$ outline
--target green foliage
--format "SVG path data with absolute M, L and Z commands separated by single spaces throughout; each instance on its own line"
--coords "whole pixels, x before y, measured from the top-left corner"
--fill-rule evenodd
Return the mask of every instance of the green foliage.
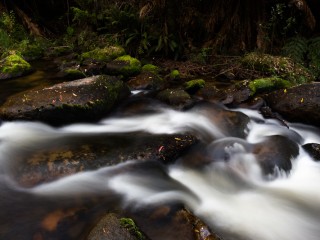
M 290 5 L 283 3 L 276 3 L 271 9 L 271 16 L 268 23 L 268 27 L 275 33 L 282 35 L 287 35 L 291 33 L 296 31 L 298 22 L 297 15 L 293 14 L 293 10 L 290 6 Z
M 303 37 L 298 36 L 293 38 L 292 38 L 288 41 L 286 43 L 283 48 L 283 54 L 290 57 L 296 61 L 297 62 L 304 65 L 309 68 L 310 71 L 318 78 L 320 75 L 320 37 L 313 38 L 309 39 L 307 39 Z
M 41 39 L 40 38 L 33 40 L 27 39 L 23 40 L 16 45 L 15 48 L 20 52 L 23 57 L 24 58 L 28 60 L 33 60 L 41 58 L 44 54 L 44 52 L 47 47 L 49 43 L 45 39 Z
M 73 14 L 73 18 L 72 20 L 73 22 L 77 22 L 79 25 L 88 24 L 94 24 L 96 19 L 94 14 L 89 13 L 87 10 L 82 10 L 76 7 L 71 7 L 71 10 Z
M 303 21 L 304 17 L 301 10 L 300 11 L 290 3 L 276 3 L 271 7 L 269 20 L 264 24 L 261 25 L 261 29 L 265 32 L 265 36 L 264 41 L 267 41 L 269 43 L 270 51 L 278 51 L 273 47 L 276 46 L 283 45 L 285 39 L 293 37 L 300 33 L 304 31 L 303 25 Z
M 11 46 L 12 46 L 13 42 L 12 38 L 11 38 L 7 32 L 2 29 L 0 29 L 0 52 L 2 52 L 2 53 Z
M 315 38 L 310 39 L 308 43 L 309 43 L 308 54 L 307 56 L 309 61 L 309 68 L 314 72 L 318 79 L 320 75 L 320 37 L 317 37 Z
M 14 48 L 14 45 L 22 41 L 29 39 L 29 37 L 25 30 L 23 28 L 16 20 L 14 13 L 12 11 L 8 13 L 7 12 L 3 12 L 0 16 L 0 52 L 3 53 L 9 50 Z
M 1 28 L 5 30 L 6 32 L 10 34 L 14 32 L 15 30 L 16 24 L 16 20 L 13 11 L 12 11 L 8 13 L 7 12 L 3 12 L 0 17 L 0 22 Z
M 295 37 L 293 38 L 292 38 L 284 45 L 283 50 L 283 54 L 286 56 L 288 56 L 297 62 L 302 63 L 304 63 L 307 51 L 308 51 L 308 42 L 306 38 L 300 37 Z
M 146 238 L 144 236 L 135 223 L 131 218 L 121 218 L 120 221 L 120 225 L 125 228 L 133 235 L 139 240 L 142 240 Z

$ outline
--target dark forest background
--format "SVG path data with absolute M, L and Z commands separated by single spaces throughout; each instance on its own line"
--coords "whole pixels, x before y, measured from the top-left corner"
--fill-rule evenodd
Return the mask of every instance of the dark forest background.
M 320 10 L 320 3 L 316 0 L 184 0 L 130 0 L 126 1 L 116 0 L 11 0 L 1 0 L 0 5 L 1 14 L 0 21 L 0 40 L 2 51 L 9 48 L 14 44 L 19 44 L 41 39 L 60 41 L 60 44 L 71 45 L 75 50 L 79 48 L 89 50 L 101 42 L 119 43 L 131 54 L 137 56 L 164 57 L 185 60 L 199 57 L 205 62 L 214 54 L 238 55 L 251 51 L 257 51 L 265 53 L 288 55 L 301 62 L 315 61 L 319 58 L 320 40 L 319 36 Z

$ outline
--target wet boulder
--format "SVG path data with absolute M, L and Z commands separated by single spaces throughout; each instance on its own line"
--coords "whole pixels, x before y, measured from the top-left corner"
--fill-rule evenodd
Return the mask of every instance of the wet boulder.
M 278 135 L 274 135 L 268 137 L 262 142 L 255 144 L 252 151 L 255 155 L 259 164 L 262 168 L 262 172 L 266 175 L 274 175 L 277 168 L 282 171 L 289 172 L 292 167 L 292 161 L 299 153 L 299 148 L 297 143 L 283 136 Z
M 316 161 L 320 161 L 320 144 L 314 143 L 310 143 L 306 144 L 302 146 L 305 151 Z
M 320 83 L 312 83 L 308 84 L 305 84 L 287 89 L 281 90 L 276 91 L 266 95 L 264 98 L 269 106 L 273 111 L 277 112 L 282 115 L 285 119 L 294 122 L 299 122 L 316 126 L 320 126 L 320 98 L 319 94 L 320 90 Z
M 41 121 L 55 125 L 83 121 L 89 121 L 99 119 L 114 107 L 121 100 L 130 95 L 129 88 L 121 81 L 115 77 L 101 75 L 82 79 L 70 82 L 66 82 L 54 85 L 50 87 L 38 88 L 19 93 L 8 98 L 6 102 L 0 107 L 0 117 L 4 120 L 34 120 Z

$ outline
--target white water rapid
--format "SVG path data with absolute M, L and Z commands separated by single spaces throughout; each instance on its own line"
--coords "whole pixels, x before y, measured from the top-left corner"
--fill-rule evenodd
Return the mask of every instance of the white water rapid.
M 267 120 L 255 111 L 240 109 L 236 110 L 250 116 L 246 138 L 225 146 L 223 150 L 228 157 L 228 161 L 213 161 L 201 167 L 194 167 L 184 164 L 184 158 L 169 166 L 154 164 L 152 170 L 148 170 L 148 163 L 134 160 L 111 167 L 104 167 L 97 170 L 79 173 L 30 188 L 24 188 L 15 183 L 8 173 L 19 163 L 18 156 L 33 151 L 44 148 L 52 143 L 61 141 L 67 137 L 93 136 L 114 133 L 147 132 L 153 134 L 167 134 L 191 132 L 200 139 L 210 135 L 212 139 L 204 144 L 209 145 L 231 137 L 206 115 L 195 111 L 181 112 L 167 109 L 163 109 L 155 113 L 118 118 L 105 119 L 95 124 L 75 124 L 58 128 L 54 128 L 41 123 L 19 122 L 4 122 L 0 128 L 0 165 L 1 183 L 13 191 L 10 201 L 16 197 L 18 192 L 46 198 L 76 196 L 76 195 L 89 196 L 114 193 L 121 196 L 121 204 L 125 206 L 138 207 L 161 202 L 177 201 L 182 203 L 211 227 L 226 235 L 225 239 L 278 240 L 320 240 L 320 189 L 318 185 L 320 181 L 320 164 L 312 159 L 300 146 L 307 143 L 320 143 L 319 129 L 301 124 L 289 124 L 289 129 L 275 120 Z M 283 136 L 297 143 L 299 148 L 299 155 L 292 159 L 292 169 L 288 174 L 276 167 L 273 176 L 265 176 L 255 154 L 246 146 L 262 142 L 266 137 L 276 135 Z M 0 192 L 0 210 L 8 206 L 6 192 Z M 158 167 L 162 171 L 167 172 L 166 178 L 153 169 Z M 287 146 L 283 145 L 279 148 L 284 150 Z M 0 215 L 3 221 L 6 216 Z

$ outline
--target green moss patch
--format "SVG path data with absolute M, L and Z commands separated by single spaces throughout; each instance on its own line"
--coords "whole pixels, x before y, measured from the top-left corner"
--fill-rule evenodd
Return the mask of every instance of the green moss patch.
M 173 70 L 171 71 L 169 76 L 171 80 L 175 80 L 180 78 L 180 72 L 179 71 L 175 69 L 176 70 Z
M 121 218 L 120 221 L 120 225 L 125 228 L 133 235 L 139 240 L 141 240 L 145 239 L 145 238 L 143 234 L 139 229 L 135 223 L 131 218 Z
M 284 88 L 288 88 L 293 86 L 293 83 L 290 82 L 281 78 L 275 77 L 269 77 L 271 78 L 266 78 L 256 79 L 252 81 L 250 81 L 248 85 L 251 92 L 250 96 L 251 95 L 255 95 L 253 94 L 257 93 Z
M 152 64 L 147 64 L 143 66 L 141 70 L 143 72 L 150 72 L 155 74 L 159 74 L 160 70 L 160 68 Z
M 134 58 L 129 55 L 125 55 L 115 59 L 115 62 L 118 63 L 122 64 L 120 69 L 118 69 L 120 75 L 122 75 L 126 77 L 133 76 L 139 74 L 141 71 L 141 63 L 138 59 Z
M 196 92 L 198 90 L 204 87 L 205 85 L 205 81 L 202 79 L 197 79 L 189 81 L 184 84 L 185 88 L 186 91 L 190 93 Z

